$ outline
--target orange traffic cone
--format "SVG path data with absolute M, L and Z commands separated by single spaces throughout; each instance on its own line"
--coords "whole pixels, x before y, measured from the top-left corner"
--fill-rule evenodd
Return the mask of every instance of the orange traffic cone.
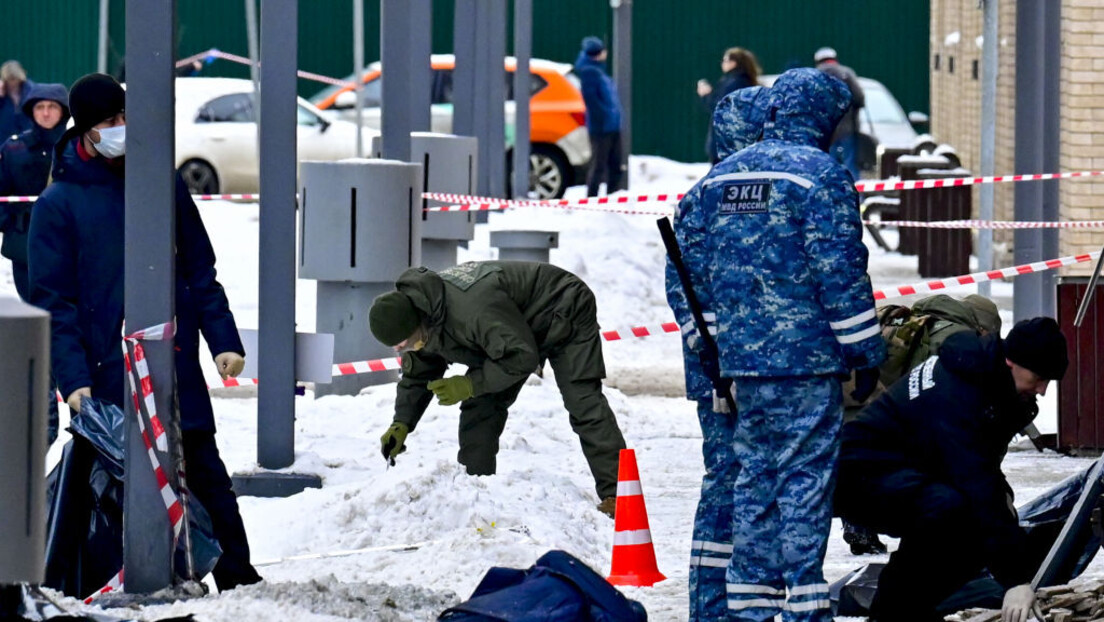
M 634 449 L 622 449 L 620 453 L 615 519 L 615 532 L 610 576 L 606 580 L 612 585 L 650 586 L 667 578 L 658 571 Z

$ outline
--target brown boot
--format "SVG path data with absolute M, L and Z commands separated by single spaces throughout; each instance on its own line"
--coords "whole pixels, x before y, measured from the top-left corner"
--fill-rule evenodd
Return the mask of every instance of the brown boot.
M 596 507 L 598 510 L 612 519 L 615 517 L 616 501 L 616 497 L 605 497 Z

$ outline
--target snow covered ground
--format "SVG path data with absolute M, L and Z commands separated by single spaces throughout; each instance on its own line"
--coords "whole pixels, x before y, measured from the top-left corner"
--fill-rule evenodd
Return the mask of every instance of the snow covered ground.
M 592 480 L 551 375 L 532 377 L 512 410 L 503 438 L 496 477 L 470 477 L 455 463 L 457 408 L 432 405 L 394 467 L 386 469 L 377 440 L 391 421 L 394 385 L 373 386 L 355 397 L 297 397 L 295 472 L 320 474 L 325 486 L 285 499 L 240 498 L 255 562 L 266 581 L 259 585 L 186 601 L 107 612 L 150 619 L 188 613 L 210 622 L 274 619 L 313 620 L 432 620 L 445 607 L 468 596 L 489 566 L 527 567 L 549 549 L 566 549 L 602 573 L 609 571 L 614 522 L 597 512 Z M 692 403 L 683 398 L 679 338 L 671 334 L 606 343 L 607 395 L 630 447 L 636 450 L 659 567 L 668 579 L 650 588 L 625 588 L 626 595 L 643 602 L 653 621 L 687 619 L 687 560 L 702 468 L 700 431 Z M 491 215 L 460 260 L 495 258 L 487 233 L 493 229 L 547 229 L 560 231 L 560 247 L 551 251 L 551 261 L 583 277 L 597 295 L 600 323 L 604 329 L 659 324 L 672 318 L 663 295 L 663 249 L 652 216 L 525 208 Z M 210 201 L 199 206 L 219 257 L 219 272 L 240 327 L 257 327 L 258 206 Z M 246 388 L 238 393 L 221 389 L 213 400 L 224 459 L 232 472 L 256 471 L 256 399 Z M 1037 453 L 1024 441 L 1015 444 L 1004 465 L 1021 503 L 1088 465 L 1090 460 Z M 654 157 L 633 157 L 630 174 L 632 193 L 683 192 L 708 170 L 705 164 L 681 164 Z M 869 241 L 874 288 L 918 282 L 915 259 L 884 252 Z M 824 571 L 830 581 L 875 558 L 854 558 L 843 542 L 835 522 Z M 314 283 L 300 280 L 297 295 L 298 330 L 314 330 Z M 1011 321 L 1011 283 L 994 283 L 993 291 L 1007 328 Z M 1054 393 L 1044 399 L 1038 425 L 1043 432 L 1056 430 Z M 15 295 L 8 263 L 0 261 L 0 295 Z M 339 557 L 278 561 L 292 556 L 369 549 Z M 1087 575 L 1104 578 L 1104 568 L 1097 560 Z M 973 285 L 950 292 L 962 296 L 977 291 Z M 79 610 L 79 602 L 67 598 L 65 604 Z M 568 196 L 581 196 L 583 188 L 573 188 Z

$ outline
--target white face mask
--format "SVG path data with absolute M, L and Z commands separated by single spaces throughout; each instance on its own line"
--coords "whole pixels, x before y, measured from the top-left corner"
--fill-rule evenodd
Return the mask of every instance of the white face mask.
M 116 158 L 125 155 L 125 125 L 110 127 L 97 130 L 100 136 L 100 142 L 94 143 L 96 151 L 108 158 Z

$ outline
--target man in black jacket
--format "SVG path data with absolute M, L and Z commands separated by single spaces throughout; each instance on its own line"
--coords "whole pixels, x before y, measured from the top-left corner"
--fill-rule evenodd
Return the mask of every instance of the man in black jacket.
M 997 335 L 978 336 L 967 331 L 948 338 L 939 354 L 914 369 L 844 427 L 835 504 L 837 514 L 852 522 L 902 539 L 881 575 L 872 610 L 875 620 L 901 622 L 942 620 L 935 612 L 938 604 L 985 567 L 1006 589 L 1002 619 L 1007 622 L 1027 621 L 1035 595 L 1029 584 L 1035 571 L 1028 557 L 1025 534 L 1018 524 L 1011 497 L 1012 492 L 1000 468 L 1009 441 L 1037 415 L 1036 396 L 1045 394 L 1050 381 L 1062 378 L 1068 366 L 1065 340 L 1054 320 L 1045 317 L 1018 322 L 1003 342 Z

